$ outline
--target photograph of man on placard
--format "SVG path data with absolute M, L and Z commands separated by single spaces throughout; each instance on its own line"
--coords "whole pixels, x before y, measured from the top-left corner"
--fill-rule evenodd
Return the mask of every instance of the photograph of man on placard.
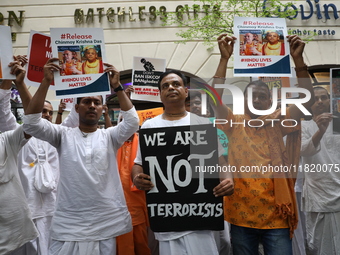
M 80 53 L 79 46 L 58 46 L 58 56 L 61 68 L 60 73 L 62 76 L 73 75 L 78 75 L 82 74 L 82 64 L 80 60 Z
M 280 56 L 285 55 L 285 52 L 283 38 L 283 31 L 281 30 L 266 30 L 268 31 L 263 31 L 264 33 L 263 32 L 264 37 L 263 40 L 265 43 L 262 48 L 262 55 L 269 55 Z
M 255 55 L 262 55 L 262 37 L 261 30 L 240 30 L 240 55 L 244 56 L 244 55 L 248 56 Z
M 82 65 L 82 70 L 83 74 L 94 74 L 103 73 L 103 62 L 101 56 L 101 46 L 99 45 L 87 45 L 85 46 L 80 46 L 82 57 L 83 62 Z

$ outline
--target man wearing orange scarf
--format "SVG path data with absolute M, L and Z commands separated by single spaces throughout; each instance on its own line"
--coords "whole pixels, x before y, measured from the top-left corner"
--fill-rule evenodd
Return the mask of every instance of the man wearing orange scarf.
M 138 135 L 136 132 L 124 143 L 117 153 L 117 160 L 119 172 L 128 209 L 131 215 L 133 228 L 131 232 L 127 233 L 116 238 L 117 244 L 117 255 L 150 255 L 151 253 L 148 244 L 147 230 L 148 222 L 148 216 L 147 212 L 145 192 L 138 189 L 132 184 L 131 175 L 132 166 L 134 165 L 134 160 L 136 156 L 138 145 Z
M 245 115 L 234 115 L 231 109 L 223 104 L 217 107 L 217 119 L 226 119 L 229 123 L 219 126 L 227 135 L 229 139 L 229 163 L 238 170 L 234 173 L 235 191 L 233 195 L 225 198 L 225 219 L 231 223 L 231 235 L 234 255 L 246 255 L 257 254 L 260 240 L 263 245 L 265 254 L 286 255 L 292 254 L 292 244 L 291 240 L 294 230 L 297 226 L 297 212 L 294 188 L 295 177 L 290 172 L 278 171 L 259 172 L 253 171 L 241 172 L 245 169 L 257 169 L 264 166 L 275 168 L 294 166 L 298 163 L 300 144 L 300 125 L 293 126 L 298 123 L 303 115 L 295 105 L 289 107 L 285 116 L 281 115 L 281 109 L 269 115 L 263 116 L 256 115 L 249 110 L 247 102 L 248 90 L 245 91 Z M 307 67 L 304 63 L 302 55 L 305 44 L 298 36 L 288 36 L 291 55 L 295 63 L 299 86 L 308 90 L 314 99 L 312 86 L 307 71 Z M 214 84 L 222 83 L 226 74 L 227 63 L 232 53 L 236 38 L 223 34 L 218 39 L 221 56 L 220 63 L 217 69 Z M 257 110 L 268 110 L 271 106 L 271 94 L 267 85 L 260 81 L 250 82 L 247 87 L 252 89 L 252 105 Z M 302 105 L 308 109 L 313 103 L 313 99 Z M 266 122 L 265 119 L 276 119 L 276 122 Z M 287 135 L 286 146 L 282 139 Z M 281 121 L 285 121 L 285 126 L 281 125 Z M 248 124 L 250 119 L 252 127 Z M 231 120 L 234 124 L 230 125 Z

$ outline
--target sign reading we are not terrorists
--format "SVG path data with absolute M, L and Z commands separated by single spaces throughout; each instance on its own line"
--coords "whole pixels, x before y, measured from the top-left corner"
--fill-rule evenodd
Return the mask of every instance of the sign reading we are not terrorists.
M 197 171 L 197 168 L 202 170 L 204 166 L 216 166 L 218 159 L 217 139 L 216 130 L 212 125 L 205 125 L 186 126 L 144 129 L 140 129 L 140 143 L 142 155 L 142 161 L 144 173 L 150 175 L 154 188 L 147 192 L 147 204 L 151 230 L 158 232 L 196 230 L 223 230 L 223 208 L 222 197 L 215 197 L 212 189 L 220 183 L 218 172 L 208 173 L 204 171 Z

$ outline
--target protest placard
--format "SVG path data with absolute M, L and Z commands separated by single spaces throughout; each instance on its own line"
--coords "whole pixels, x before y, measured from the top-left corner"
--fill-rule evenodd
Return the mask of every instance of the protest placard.
M 131 95 L 131 99 L 158 102 L 160 102 L 159 91 L 157 85 L 160 75 L 165 71 L 166 67 L 166 60 L 164 59 L 151 58 L 141 57 L 133 57 L 133 71 L 132 80 L 134 87 L 134 91 Z
M 8 64 L 13 61 L 13 51 L 12 47 L 11 28 L 8 26 L 2 26 L 1 24 L 0 29 L 0 38 L 1 36 L 0 45 L 0 78 L 3 79 L 15 79 L 15 75 L 10 74 L 11 69 L 12 68 L 8 67 Z
M 155 108 L 143 110 L 138 110 L 137 112 L 139 119 L 139 126 L 141 126 L 144 122 L 144 121 L 157 116 L 163 113 L 163 107 L 157 107 L 159 108 Z
M 181 126 L 161 128 L 145 129 L 140 129 L 140 142 L 143 166 L 144 173 L 150 175 L 154 187 L 146 193 L 148 211 L 151 229 L 158 232 L 197 230 L 222 230 L 224 222 L 223 217 L 223 198 L 213 196 L 213 188 L 219 184 L 218 163 L 218 155 L 216 129 L 212 125 L 206 124 L 205 125 Z
M 291 69 L 289 57 L 290 52 L 289 47 L 286 37 L 288 35 L 285 18 L 265 18 L 243 17 L 234 17 L 234 34 L 237 40 L 234 46 L 234 76 L 270 76 L 291 77 Z
M 110 87 L 107 73 L 104 72 L 104 63 L 106 62 L 105 53 L 105 47 L 103 29 L 99 28 L 51 28 L 51 43 L 53 56 L 59 58 L 59 64 L 61 68 L 60 73 L 56 73 L 54 78 L 56 86 L 56 97 L 61 98 L 78 97 L 94 95 L 101 95 L 110 94 Z
M 76 98 L 64 98 L 60 101 L 63 103 L 65 103 L 65 107 L 64 110 L 67 111 L 71 111 L 71 110 L 74 106 L 76 103 Z
M 50 36 L 36 31 L 31 30 L 30 35 L 27 55 L 28 59 L 27 69 L 26 73 L 25 80 L 26 85 L 30 86 L 39 87 L 44 76 L 43 68 L 46 63 L 48 59 L 52 58 L 51 40 Z M 55 89 L 54 80 L 49 89 Z
M 330 81 L 331 79 L 330 85 L 331 83 L 330 90 L 330 102 L 331 112 L 333 115 L 332 126 L 333 134 L 335 134 L 339 135 L 340 133 L 340 69 L 338 68 L 332 68 L 334 69 L 330 69 Z

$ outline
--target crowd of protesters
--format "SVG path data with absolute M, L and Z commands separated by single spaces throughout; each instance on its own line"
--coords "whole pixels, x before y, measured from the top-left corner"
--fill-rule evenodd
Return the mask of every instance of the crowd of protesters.
M 299 87 L 309 91 L 311 99 L 302 105 L 313 113 L 312 120 L 301 121 L 305 116 L 296 105 L 288 106 L 284 116 L 279 109 L 266 116 L 255 115 L 245 103 L 245 115 L 237 115 L 224 104 L 210 106 L 205 115 L 201 114 L 201 92 L 188 90 L 187 78 L 178 70 L 168 70 L 161 75 L 158 84 L 160 98 L 164 108 L 163 113 L 139 126 L 138 114 L 129 96 L 133 88 L 125 91 L 121 84 L 119 71 L 111 64 L 99 62 L 95 49 L 87 49 L 88 65 L 67 67 L 67 62 L 72 63 L 72 51 L 64 51 L 65 64 L 59 66 L 57 57 L 50 59 L 43 68 L 44 77 L 33 98 L 24 83 L 26 58 L 17 55 L 9 65 L 16 80 L 2 80 L 0 87 L 0 196 L 0 254 L 50 255 L 137 255 L 222 254 L 247 255 L 263 253 L 268 255 L 311 254 L 340 254 L 340 204 L 337 192 L 340 182 L 337 171 L 330 170 L 326 173 L 305 173 L 301 201 L 298 201 L 294 190 L 296 177 L 293 173 L 270 173 L 262 174 L 236 173 L 220 174 L 219 184 L 212 190 L 212 196 L 223 197 L 225 226 L 225 231 L 198 230 L 159 232 L 150 230 L 146 201 L 146 194 L 155 187 L 150 176 L 144 172 L 138 129 L 173 127 L 211 123 L 211 118 L 230 120 L 237 124 L 245 120 L 279 119 L 274 124 L 257 127 L 225 124 L 218 126 L 219 148 L 219 164 L 236 166 L 267 165 L 277 166 L 324 165 L 330 168 L 338 163 L 340 142 L 331 132 L 330 124 L 334 116 L 330 112 L 330 96 L 325 88 L 312 86 L 303 57 L 305 43 L 297 36 L 288 36 L 287 40 L 298 80 Z M 52 123 L 53 108 L 50 102 L 45 100 L 55 72 L 87 73 L 91 63 L 90 59 L 94 59 L 108 75 L 111 88 L 116 94 L 120 105 L 120 117 L 117 124 L 112 127 L 107 108 L 105 109 L 106 129 L 98 129 L 98 122 L 105 108 L 102 96 L 87 96 L 79 98 L 67 118 L 62 122 L 63 105 L 59 107 L 57 124 Z M 217 38 L 220 54 L 220 61 L 211 85 L 225 83 L 228 62 L 234 51 L 235 37 L 224 34 Z M 247 103 L 248 91 L 252 91 L 252 102 L 255 110 L 268 110 L 272 104 L 270 88 L 261 80 L 249 82 L 244 93 Z M 270 45 L 278 42 L 278 34 L 267 33 L 268 45 L 255 48 L 253 33 L 245 35 L 244 51 L 246 55 L 265 55 Z M 10 93 L 13 82 L 19 91 L 25 113 L 23 125 L 19 125 L 11 111 Z M 287 127 L 280 125 L 281 121 L 296 121 L 299 125 Z M 224 89 L 215 89 L 222 96 Z M 304 219 L 303 224 L 298 224 L 300 219 Z

